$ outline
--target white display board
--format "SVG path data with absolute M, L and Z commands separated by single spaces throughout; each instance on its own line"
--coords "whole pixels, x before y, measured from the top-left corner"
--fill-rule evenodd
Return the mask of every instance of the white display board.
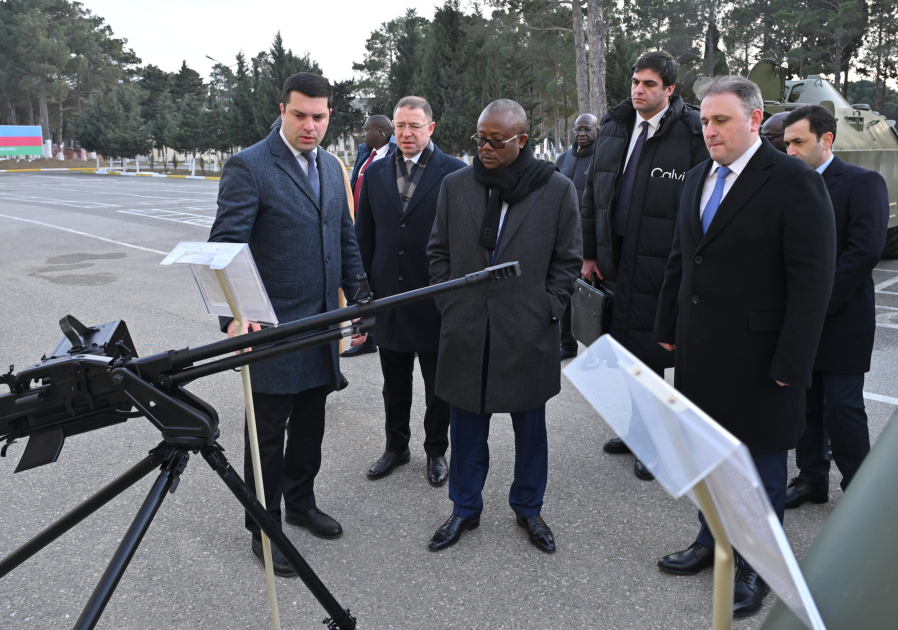
M 608 335 L 604 335 L 564 368 L 564 373 L 604 420 L 646 466 L 670 495 L 677 499 L 685 494 L 698 506 L 691 489 L 700 481 L 705 481 L 731 543 L 804 623 L 814 630 L 826 630 L 780 523 L 770 503 L 747 447 Z
M 199 289 L 207 314 L 230 317 L 232 313 L 221 286 L 216 270 L 223 271 L 242 318 L 251 322 L 276 326 L 278 321 L 247 244 L 238 243 L 180 242 L 160 264 L 165 265 L 180 263 L 189 265 Z

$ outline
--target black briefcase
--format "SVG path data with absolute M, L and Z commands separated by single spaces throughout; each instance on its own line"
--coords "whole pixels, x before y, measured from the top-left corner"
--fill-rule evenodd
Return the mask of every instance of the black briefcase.
M 582 277 L 576 280 L 571 306 L 571 328 L 574 338 L 588 347 L 605 333 L 609 332 L 613 305 L 613 292 L 602 284 L 598 277 L 593 275 L 593 283 Z

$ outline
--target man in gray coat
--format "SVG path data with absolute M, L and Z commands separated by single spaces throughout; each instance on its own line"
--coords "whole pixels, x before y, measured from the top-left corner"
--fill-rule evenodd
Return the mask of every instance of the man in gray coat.
M 527 115 L 519 103 L 504 99 L 492 102 L 481 114 L 473 140 L 478 149 L 473 165 L 446 176 L 439 195 L 436 218 L 428 247 L 432 284 L 458 278 L 492 264 L 519 261 L 522 275 L 514 281 L 437 297 L 442 320 L 435 394 L 450 403 L 450 444 L 449 498 L 455 503 L 451 517 L 438 529 L 429 543 L 430 550 L 439 551 L 456 543 L 463 531 L 478 527 L 482 508 L 482 491 L 488 471 L 488 434 L 492 413 L 510 413 L 515 434 L 515 472 L 509 500 L 519 525 L 527 530 L 533 546 L 552 554 L 556 545 L 551 531 L 540 515 L 547 479 L 547 445 L 545 403 L 560 391 L 560 335 L 558 322 L 569 301 L 580 265 L 581 239 L 575 186 L 549 163 L 535 159 L 526 133 Z
M 355 295 L 362 266 L 349 209 L 340 161 L 318 147 L 328 127 L 331 88 L 327 80 L 317 74 L 299 73 L 288 78 L 283 87 L 282 124 L 265 139 L 231 157 L 224 166 L 219 191 L 217 215 L 209 241 L 248 243 L 279 322 L 287 322 L 337 309 L 340 286 L 348 297 Z M 342 534 L 340 523 L 318 510 L 312 484 L 320 467 L 327 394 L 339 388 L 340 380 L 337 342 L 258 362 L 251 367 L 252 384 L 267 510 L 277 522 L 281 521 L 280 503 L 283 495 L 288 523 L 308 528 L 314 536 L 334 539 Z M 245 526 L 252 534 L 252 551 L 261 558 L 261 537 L 259 527 L 247 513 Z M 250 490 L 255 488 L 248 436 L 245 440 L 244 475 Z M 279 551 L 273 551 L 275 573 L 282 576 L 296 575 Z M 222 330 L 235 335 L 235 321 L 222 318 Z M 289 418 L 285 450 L 284 445 L 285 426 Z

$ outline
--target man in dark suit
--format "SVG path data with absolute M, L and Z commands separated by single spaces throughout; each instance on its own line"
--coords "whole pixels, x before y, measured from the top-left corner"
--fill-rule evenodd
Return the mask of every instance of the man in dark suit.
M 609 334 L 663 378 L 665 369 L 673 366 L 673 356 L 651 340 L 665 263 L 671 251 L 678 210 L 678 200 L 685 173 L 709 157 L 701 133 L 698 111 L 675 93 L 679 64 L 666 51 L 653 51 L 643 55 L 632 64 L 631 97 L 608 110 L 602 119 L 582 201 L 581 219 L 584 245 L 582 275 L 590 280 L 596 274 L 615 295 Z M 629 454 L 629 449 L 620 437 L 605 441 L 603 452 L 614 455 Z M 634 462 L 634 473 L 640 480 L 653 480 L 653 475 L 637 458 Z
M 582 197 L 586 186 L 587 174 L 593 156 L 599 121 L 593 114 L 583 113 L 574 122 L 575 145 L 560 155 L 556 161 L 556 168 L 564 175 L 574 183 L 580 205 L 582 208 Z M 572 335 L 571 310 L 570 303 L 560 320 L 561 342 L 560 359 L 562 361 L 576 357 L 578 352 L 578 342 Z
M 842 474 L 841 487 L 845 490 L 871 448 L 863 397 L 864 373 L 869 372 L 875 332 L 875 301 L 872 271 L 878 262 L 885 243 L 889 214 L 888 192 L 885 181 L 880 174 L 844 162 L 831 151 L 838 126 L 835 117 L 820 105 L 806 105 L 789 112 L 784 121 L 786 146 L 790 155 L 798 157 L 823 176 L 833 205 L 837 238 L 837 260 L 833 288 L 814 364 L 812 388 L 807 392 L 806 410 L 807 426 L 796 448 L 796 462 L 801 474 L 792 480 L 786 494 L 786 509 L 794 508 L 809 500 L 815 503 L 828 502 L 830 463 L 825 451 L 825 435 L 831 436 L 833 458 Z
M 364 126 L 364 142 L 359 145 L 359 154 L 350 178 L 350 186 L 353 192 L 354 208 L 357 214 L 359 206 L 359 197 L 364 179 L 364 175 L 372 164 L 393 154 L 396 148 L 395 140 L 392 134 L 392 125 L 390 119 L 383 115 L 374 115 L 368 118 Z M 341 358 L 350 358 L 377 351 L 374 334 L 368 334 L 366 339 L 363 343 L 344 349 Z
M 434 222 L 439 189 L 445 175 L 465 167 L 464 163 L 445 154 L 430 141 L 435 125 L 429 103 L 422 97 L 408 96 L 398 102 L 392 117 L 399 148 L 390 158 L 374 162 L 365 172 L 356 213 L 356 232 L 363 264 L 375 296 L 381 298 L 429 286 L 430 276 L 426 248 Z M 433 300 L 429 299 L 378 314 L 375 325 L 384 384 L 386 446 L 384 454 L 368 469 L 367 477 L 372 480 L 386 477 L 397 467 L 410 461 L 410 417 L 413 395 L 413 372 L 416 353 L 424 382 L 426 407 L 424 418 L 425 437 L 424 448 L 427 458 L 427 479 L 432 486 L 442 486 L 449 477 L 445 455 L 448 448 L 449 405 L 434 394 L 441 319 Z
M 327 130 L 331 87 L 325 78 L 313 73 L 298 73 L 285 80 L 281 108 L 283 124 L 264 140 L 232 156 L 224 166 L 219 190 L 217 214 L 209 241 L 248 243 L 279 322 L 288 322 L 336 309 L 340 286 L 351 297 L 357 292 L 357 275 L 363 272 L 350 213 L 341 162 L 318 147 Z M 318 510 L 313 485 L 320 467 L 327 395 L 341 384 L 337 342 L 258 362 L 250 367 L 267 511 L 280 524 L 282 495 L 286 505 L 286 522 L 304 527 L 320 538 L 336 538 L 342 534 L 340 523 Z M 261 530 L 247 513 L 245 526 L 252 533 L 252 551 L 261 558 Z M 250 489 L 256 489 L 247 434 L 244 457 L 244 477 Z M 276 575 L 296 575 L 279 551 L 272 549 Z M 222 317 L 222 329 L 234 336 L 235 321 Z M 285 452 L 284 445 L 285 425 L 289 419 Z
M 814 358 L 832 288 L 835 265 L 835 228 L 830 200 L 821 176 L 801 161 L 777 151 L 759 136 L 763 104 L 759 87 L 743 77 L 717 76 L 699 90 L 704 137 L 712 158 L 692 169 L 685 178 L 674 240 L 660 296 L 654 338 L 675 355 L 675 386 L 748 447 L 774 510 L 782 523 L 787 481 L 787 452 L 797 444 L 803 422 L 804 391 L 811 387 Z M 713 538 L 700 515 L 702 526 L 696 541 L 686 550 L 663 557 L 658 564 L 662 570 L 677 574 L 694 574 L 713 564 Z M 734 613 L 740 617 L 759 611 L 769 587 L 741 557 L 737 564 Z
M 766 139 L 778 150 L 782 152 L 786 152 L 786 146 L 784 142 L 784 128 L 783 121 L 790 112 L 781 112 L 772 115 L 764 122 L 760 129 L 760 136 Z
M 442 319 L 437 374 L 437 394 L 450 403 L 450 436 L 452 447 L 449 478 L 449 497 L 454 503 L 452 515 L 435 533 L 427 546 L 437 552 L 456 543 L 463 531 L 478 527 L 483 506 L 482 493 L 489 466 L 488 436 L 492 413 L 510 413 L 515 435 L 515 469 L 509 500 L 518 524 L 527 530 L 531 544 L 548 553 L 555 552 L 555 538 L 540 514 L 547 482 L 548 456 L 545 403 L 560 391 L 560 339 L 558 320 L 568 304 L 580 262 L 581 240 L 574 184 L 555 170 L 552 163 L 535 159 L 526 132 L 527 116 L 520 104 L 502 98 L 489 104 L 480 116 L 473 140 L 478 149 L 473 165 L 446 176 L 440 192 L 436 220 L 427 250 L 433 284 L 458 278 L 492 264 L 519 261 L 522 276 L 513 280 L 436 298 Z

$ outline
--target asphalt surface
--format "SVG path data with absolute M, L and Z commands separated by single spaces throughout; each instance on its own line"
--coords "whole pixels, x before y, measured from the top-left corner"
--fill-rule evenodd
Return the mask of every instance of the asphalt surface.
M 412 424 L 412 462 L 385 479 L 370 483 L 363 474 L 383 451 L 383 410 L 378 356 L 371 354 L 341 362 L 350 387 L 329 397 L 322 469 L 315 484 L 320 508 L 341 521 L 346 534 L 336 541 L 323 541 L 287 524 L 284 530 L 335 596 L 368 629 L 698 628 L 711 626 L 712 572 L 676 578 L 656 569 L 657 558 L 688 546 L 697 531 L 696 513 L 688 499 L 672 500 L 659 485 L 634 478 L 632 456 L 609 456 L 600 447 L 613 433 L 563 377 L 561 394 L 548 403 L 550 470 L 543 515 L 556 534 L 559 552 L 550 556 L 533 549 L 507 505 L 513 470 L 513 436 L 508 415 L 495 416 L 491 428 L 492 457 L 481 528 L 465 534 L 457 546 L 438 554 L 428 553 L 425 543 L 451 512 L 446 487 L 435 489 L 426 484 L 422 425 Z M 123 318 L 141 355 L 220 340 L 216 321 L 204 312 L 188 267 L 160 267 L 161 257 L 181 241 L 205 241 L 215 212 L 216 182 L 30 173 L 0 175 L 0 362 L 20 368 L 37 362 L 61 337 L 57 321 L 68 313 L 90 325 Z M 178 628 L 255 629 L 270 625 L 263 568 L 251 552 L 240 506 L 202 459 L 194 455 L 175 494 L 167 497 L 97 627 L 112 629 Z M 159 441 L 159 433 L 143 418 L 68 439 L 56 464 L 13 475 L 24 444 L 15 444 L 0 464 L 0 556 L 5 556 L 139 460 Z M 154 473 L 0 581 L 0 629 L 71 628 L 153 481 Z M 871 432 L 874 441 L 898 404 L 898 261 L 882 261 L 876 271 L 878 327 L 872 368 L 865 387 Z M 218 409 L 225 452 L 241 470 L 243 401 L 239 375 L 227 373 L 196 381 L 189 389 Z M 834 466 L 829 503 L 786 512 L 785 531 L 797 557 L 801 559 L 841 496 Z M 283 628 L 317 628 L 326 614 L 299 580 L 276 580 Z M 776 598 L 771 594 L 759 615 L 734 622 L 737 629 L 759 629 Z M 414 417 L 423 417 L 423 385 L 417 375 Z

